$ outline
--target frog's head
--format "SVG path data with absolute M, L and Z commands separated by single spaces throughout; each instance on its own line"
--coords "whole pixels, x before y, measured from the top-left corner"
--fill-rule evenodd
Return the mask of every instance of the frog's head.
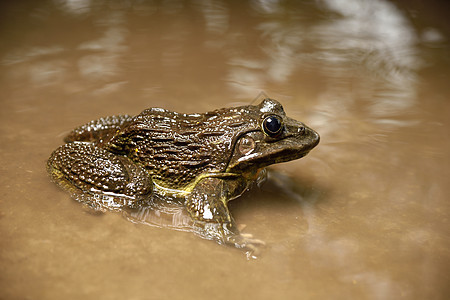
M 227 172 L 241 172 L 247 170 L 262 168 L 272 164 L 284 162 L 300 158 L 304 156 L 319 143 L 319 135 L 315 131 L 308 127 L 303 123 L 287 117 L 281 104 L 277 101 L 266 97 L 258 106 L 254 106 L 253 112 L 255 121 L 254 126 L 236 137 L 234 144 L 233 153 L 227 167 Z

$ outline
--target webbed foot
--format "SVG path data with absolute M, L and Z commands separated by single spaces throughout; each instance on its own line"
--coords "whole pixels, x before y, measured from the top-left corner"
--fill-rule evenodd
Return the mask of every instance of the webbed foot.
M 256 259 L 261 253 L 261 247 L 263 247 L 267 244 L 262 240 L 254 238 L 252 234 L 248 233 L 239 233 L 229 238 L 227 243 L 228 243 L 233 246 L 240 249 L 244 250 L 248 259 Z

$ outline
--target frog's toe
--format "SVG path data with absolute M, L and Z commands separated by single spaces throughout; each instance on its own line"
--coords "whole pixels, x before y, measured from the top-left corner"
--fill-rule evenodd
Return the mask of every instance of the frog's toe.
M 247 259 L 254 259 L 258 258 L 261 254 L 262 253 L 261 248 L 265 246 L 267 244 L 263 241 L 258 239 L 252 239 L 246 239 L 245 245 L 242 246 L 245 251 Z
M 82 209 L 87 213 L 93 215 L 104 215 L 102 214 L 106 212 L 106 209 L 98 204 L 98 203 L 93 201 L 91 202 L 82 202 Z M 76 195 L 73 195 L 73 196 L 77 201 L 81 201 L 79 200 L 78 200 Z
M 261 247 L 263 247 L 267 244 L 262 240 L 253 238 L 253 235 L 248 233 L 241 233 L 229 239 L 229 243 L 233 245 L 234 247 L 245 250 L 248 259 L 253 258 L 257 258 L 261 253 Z
M 239 231 L 240 231 L 244 230 L 247 226 L 247 224 L 238 224 L 236 225 Z
M 265 241 L 258 239 L 253 238 L 253 234 L 247 233 L 241 233 L 241 236 L 248 242 L 252 244 L 256 244 L 264 246 L 266 245 Z
M 248 260 L 252 259 L 256 259 L 260 256 L 261 252 L 261 249 L 258 247 L 254 245 L 250 245 L 247 247 L 246 256 Z

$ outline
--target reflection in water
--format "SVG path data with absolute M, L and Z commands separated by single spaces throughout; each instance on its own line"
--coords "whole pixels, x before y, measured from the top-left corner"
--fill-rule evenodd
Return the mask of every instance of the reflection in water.
M 61 8 L 70 13 L 75 15 L 79 15 L 89 13 L 92 5 L 91 0 L 57 0 L 56 3 L 60 5 Z
M 7 268 L 0 283 L 0 288 L 17 288 L 9 294 L 23 296 L 23 282 L 36 283 L 34 291 L 59 294 L 64 291 L 94 290 L 130 298 L 146 299 L 149 281 L 156 284 L 158 290 L 201 298 L 197 293 L 206 286 L 224 286 L 245 295 L 251 282 L 262 282 L 261 288 L 252 291 L 256 297 L 307 298 L 356 298 L 360 299 L 439 298 L 447 285 L 448 239 L 448 140 L 444 138 L 448 132 L 448 96 L 426 87 L 443 74 L 422 72 L 430 57 L 443 65 L 438 71 L 445 73 L 447 59 L 426 51 L 439 48 L 447 55 L 446 36 L 435 28 L 413 28 L 406 12 L 387 0 L 334 0 L 300 1 L 267 0 L 229 1 L 221 0 L 161 1 L 57 0 L 31 3 L 11 11 L 21 25 L 4 14 L 3 46 L 1 50 L 1 89 L 5 95 L 0 102 L 2 170 L 3 212 L 0 219 L 5 248 L 0 263 Z M 281 100 L 290 116 L 305 121 L 321 133 L 322 143 L 305 161 L 281 166 L 290 176 L 278 178 L 277 188 L 234 204 L 237 223 L 247 222 L 248 230 L 268 242 L 268 246 L 261 259 L 249 265 L 216 245 L 179 235 L 170 242 L 168 230 L 146 230 L 119 220 L 86 217 L 70 205 L 66 197 L 59 198 L 44 174 L 43 163 L 61 133 L 86 120 L 86 115 L 96 117 L 110 113 L 131 113 L 154 106 L 197 112 L 220 107 L 229 102 L 249 102 L 261 91 Z M 142 208 L 126 213 L 133 222 L 183 230 L 191 225 L 182 207 Z M 106 280 L 105 275 L 123 272 L 126 278 Z M 195 282 L 187 281 L 180 294 L 180 286 L 195 273 Z M 132 293 L 127 295 L 124 285 L 133 287 Z M 96 242 L 109 235 L 101 245 Z M 209 272 L 207 264 L 215 265 Z
M 167 202 L 167 199 L 155 199 L 151 205 L 145 206 L 135 209 L 131 209 L 124 211 L 124 215 L 129 220 L 136 223 L 142 223 L 147 225 L 183 231 L 192 231 L 193 226 L 191 218 L 183 205 L 175 202 Z
M 2 61 L 2 65 L 9 65 L 24 62 L 36 58 L 59 54 L 65 49 L 59 46 L 51 46 L 46 48 L 42 47 L 32 47 L 28 50 L 23 49 L 14 51 L 6 54 Z
M 94 80 L 97 79 L 112 77 L 121 72 L 118 64 L 121 53 L 126 51 L 127 47 L 124 45 L 126 32 L 127 31 L 116 24 L 120 22 L 121 17 L 116 14 L 111 18 L 112 24 L 108 24 L 104 36 L 97 40 L 82 43 L 78 48 L 80 50 L 85 50 L 99 53 L 95 54 L 86 55 L 79 59 L 78 64 L 79 69 L 82 76 L 89 80 L 90 79 Z
M 323 124 L 329 121 L 326 116 L 327 111 L 338 111 L 334 103 L 350 107 L 356 99 L 369 100 L 368 112 L 376 118 L 394 115 L 413 105 L 416 95 L 416 71 L 421 65 L 415 49 L 416 35 L 406 19 L 396 7 L 387 1 L 361 1 L 357 0 L 337 1 L 320 1 L 320 8 L 338 14 L 334 17 L 307 23 L 299 21 L 309 13 L 300 7 L 293 8 L 278 1 L 251 1 L 251 8 L 260 14 L 261 21 L 251 29 L 260 36 L 260 40 L 246 41 L 240 36 L 241 26 L 230 26 L 230 4 L 218 1 L 194 1 L 193 5 L 202 16 L 206 30 L 213 35 L 204 45 L 215 50 L 225 50 L 228 67 L 225 77 L 230 88 L 241 98 L 252 98 L 260 91 L 266 89 L 268 85 L 276 84 L 281 86 L 295 82 L 295 76 L 300 70 L 319 72 L 328 77 L 328 82 L 324 83 L 323 90 L 318 96 L 321 100 L 316 110 L 323 113 L 316 116 L 314 122 Z M 81 41 L 76 48 L 82 55 L 76 63 L 81 77 L 87 80 L 111 81 L 123 72 L 120 63 L 129 50 L 127 44 L 129 22 L 123 11 L 113 6 L 95 20 L 95 25 L 103 31 L 103 35 L 91 41 Z M 186 34 L 191 35 L 191 29 L 185 27 L 181 18 L 173 23 L 180 25 L 166 28 L 161 41 L 165 47 L 161 54 L 155 53 L 156 48 L 149 48 L 149 55 L 161 55 L 163 66 L 173 71 L 170 76 L 176 77 L 176 69 L 183 65 L 182 58 L 185 54 Z M 32 82 L 37 85 L 56 83 L 55 78 L 61 78 L 72 66 L 55 58 L 26 69 Z M 50 57 L 73 51 L 58 45 L 47 47 L 17 50 L 6 55 L 2 62 L 9 65 L 46 57 Z M 93 13 L 89 7 L 98 7 L 97 2 L 69 0 L 59 2 L 62 8 L 74 14 L 84 14 Z M 159 8 L 164 14 L 177 14 L 181 16 L 187 11 L 182 1 L 164 1 Z M 225 47 L 223 40 L 234 46 L 236 40 L 243 42 L 243 51 L 237 52 Z M 129 3 L 123 7 L 133 6 L 135 12 L 146 10 L 151 4 Z M 288 23 L 280 16 L 286 16 L 293 21 Z M 157 28 L 148 28 L 149 34 L 153 33 Z
M 213 0 L 211 1 L 194 1 L 194 4 L 199 8 L 203 15 L 205 22 L 205 27 L 208 32 L 212 34 L 225 34 L 229 27 L 229 12 L 227 8 L 226 2 L 218 0 Z
M 127 32 L 123 25 L 125 21 L 124 14 L 119 11 L 112 11 L 97 20 L 97 26 L 105 31 L 103 36 L 91 41 L 83 41 L 76 48 L 82 55 L 76 62 L 72 62 L 60 59 L 60 55 L 69 55 L 75 50 L 58 45 L 54 45 L 47 47 L 33 47 L 14 50 L 10 53 L 6 54 L 1 63 L 6 66 L 19 64 L 18 66 L 14 66 L 16 70 L 11 74 L 17 77 L 24 77 L 37 86 L 42 86 L 53 85 L 61 83 L 64 78 L 69 76 L 67 72 L 72 72 L 75 63 L 76 63 L 81 78 L 88 81 L 95 80 L 107 81 L 112 79 L 123 71 L 119 65 L 121 56 L 127 49 L 125 39 Z M 67 1 L 65 8 L 75 13 L 79 13 L 77 1 Z
M 340 52 L 339 59 L 334 53 L 329 62 L 342 63 L 348 66 L 351 63 L 359 63 L 365 66 L 370 86 L 377 86 L 377 90 L 368 90 L 366 98 L 372 99 L 369 108 L 370 113 L 376 116 L 385 117 L 399 113 L 414 104 L 416 95 L 416 72 L 420 65 L 420 60 L 417 55 L 416 44 L 416 36 L 412 28 L 406 19 L 394 5 L 385 1 L 364 1 L 351 0 L 347 1 L 324 1 L 327 7 L 342 16 L 342 18 L 316 28 L 318 34 L 325 35 L 324 41 L 318 43 L 325 53 L 331 50 Z M 342 100 L 352 98 L 352 94 L 342 95 Z
M 321 1 L 322 8 L 337 14 L 327 19 L 319 20 L 312 23 L 292 22 L 286 24 L 285 20 L 274 16 L 290 16 L 293 20 L 306 17 L 302 9 L 297 9 L 293 15 L 291 6 L 281 4 L 277 1 L 253 1 L 253 8 L 262 14 L 263 19 L 256 27 L 264 41 L 259 46 L 263 56 L 250 55 L 253 51 L 229 58 L 228 82 L 231 88 L 241 97 L 250 97 L 274 82 L 280 85 L 291 83 L 295 84 L 295 75 L 304 68 L 306 77 L 308 71 L 319 72 L 329 80 L 323 83 L 322 92 L 317 97 L 319 101 L 313 110 L 317 112 L 312 121 L 314 125 L 322 125 L 324 131 L 344 132 L 348 124 L 354 124 L 353 111 L 357 101 L 365 101 L 366 115 L 364 122 L 372 123 L 371 128 L 367 124 L 357 130 L 363 135 L 375 127 L 389 130 L 396 126 L 411 126 L 410 121 L 392 119 L 414 105 L 416 98 L 416 72 L 421 64 L 415 47 L 416 35 L 403 14 L 393 5 L 386 1 L 353 1 Z M 337 125 L 346 120 L 350 121 L 342 128 L 325 125 L 337 121 Z M 346 136 L 341 138 L 342 141 L 347 140 Z

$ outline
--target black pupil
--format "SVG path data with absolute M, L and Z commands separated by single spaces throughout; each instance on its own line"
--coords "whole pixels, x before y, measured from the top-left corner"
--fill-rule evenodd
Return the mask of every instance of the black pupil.
M 276 136 L 280 131 L 282 126 L 281 122 L 279 118 L 275 116 L 268 116 L 264 121 L 264 129 L 266 133 L 270 136 Z

